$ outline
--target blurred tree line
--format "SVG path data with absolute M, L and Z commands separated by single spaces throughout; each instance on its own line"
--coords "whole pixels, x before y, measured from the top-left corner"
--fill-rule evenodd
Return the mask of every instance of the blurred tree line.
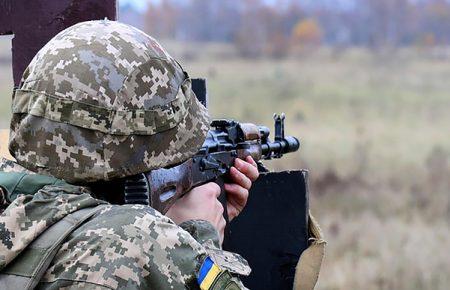
M 275 0 L 163 0 L 150 4 L 145 15 L 144 29 L 152 35 L 161 38 L 170 38 L 186 41 L 216 41 L 233 43 L 242 55 L 248 57 L 256 57 L 262 55 L 281 57 L 292 51 L 308 49 L 324 44 L 335 47 L 360 46 L 376 49 L 384 47 L 397 47 L 415 45 L 426 46 L 445 45 L 450 44 L 450 4 L 448 0 L 364 0 L 344 1 L 345 5 L 333 3 L 329 1 Z

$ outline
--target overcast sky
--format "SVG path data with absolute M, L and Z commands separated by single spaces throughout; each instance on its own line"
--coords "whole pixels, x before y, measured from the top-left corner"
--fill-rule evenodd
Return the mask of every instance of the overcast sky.
M 119 0 L 119 5 L 122 7 L 128 5 L 130 5 L 135 9 L 139 11 L 145 11 L 147 7 L 147 3 L 150 2 L 157 2 L 159 1 L 151 0 Z
M 348 9 L 352 7 L 355 0 L 299 0 L 299 3 L 310 6 L 310 5 L 319 4 L 342 9 Z M 142 12 L 146 10 L 148 3 L 157 3 L 161 0 L 119 0 L 119 4 L 122 8 L 124 6 L 130 5 L 136 10 Z M 269 3 L 273 3 L 277 0 L 264 0 Z M 181 2 L 187 0 L 177 0 Z

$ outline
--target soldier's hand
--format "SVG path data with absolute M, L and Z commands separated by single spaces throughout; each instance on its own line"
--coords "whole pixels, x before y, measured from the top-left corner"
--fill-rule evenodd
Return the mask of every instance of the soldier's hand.
M 242 211 L 246 204 L 248 199 L 249 191 L 253 182 L 259 177 L 259 173 L 256 163 L 251 156 L 248 156 L 245 161 L 237 158 L 235 161 L 235 165 L 230 169 L 230 181 L 233 183 L 225 183 L 224 187 L 227 194 L 227 208 L 228 216 L 230 221 L 236 217 Z
M 205 220 L 211 223 L 219 233 L 221 244 L 222 242 L 226 223 L 223 215 L 224 209 L 218 198 L 221 192 L 220 187 L 215 183 L 212 182 L 196 187 L 175 202 L 170 208 L 166 214 L 170 218 L 177 224 L 181 224 L 183 222 L 191 220 Z

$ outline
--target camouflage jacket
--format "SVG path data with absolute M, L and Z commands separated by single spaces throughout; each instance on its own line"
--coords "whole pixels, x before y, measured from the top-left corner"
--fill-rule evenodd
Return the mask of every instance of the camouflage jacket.
M 200 268 L 208 257 L 218 266 L 222 274 L 222 284 L 216 283 L 205 289 L 240 289 L 244 288 L 236 274 L 248 275 L 250 270 L 246 261 L 236 254 L 220 250 L 218 235 L 210 223 L 203 221 L 190 221 L 178 226 L 165 216 L 148 206 L 136 205 L 110 205 L 103 201 L 92 198 L 88 188 L 66 184 L 46 185 L 33 195 L 20 195 L 12 201 L 0 216 L 0 271 L 13 260 L 20 257 L 20 253 L 41 233 L 67 215 L 83 208 L 99 206 L 103 204 L 103 208 L 69 235 L 64 242 L 38 285 L 39 289 L 81 288 L 86 289 L 199 289 L 198 278 Z M 0 172 L 20 172 L 24 169 L 10 161 L 0 160 Z M 7 191 L 0 188 L 0 202 L 8 200 Z

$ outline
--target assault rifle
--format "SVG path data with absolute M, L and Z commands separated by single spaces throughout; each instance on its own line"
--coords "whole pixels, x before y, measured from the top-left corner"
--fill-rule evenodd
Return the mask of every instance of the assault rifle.
M 125 182 L 124 191 L 125 203 L 149 205 L 165 214 L 175 201 L 194 187 L 213 181 L 218 183 L 222 189 L 222 193 L 219 198 L 223 204 L 227 200 L 223 190 L 223 181 L 237 157 L 243 159 L 251 155 L 255 161 L 281 158 L 284 154 L 297 151 L 300 145 L 299 140 L 292 136 L 285 136 L 284 131 L 285 114 L 278 115 L 274 114 L 275 134 L 273 143 L 269 138 L 270 130 L 266 127 L 248 123 L 241 123 L 231 120 L 222 119 L 214 120 L 211 124 L 212 129 L 208 133 L 207 137 L 202 147 L 194 157 L 174 167 L 157 169 L 128 178 Z M 225 218 L 228 218 L 225 211 Z

